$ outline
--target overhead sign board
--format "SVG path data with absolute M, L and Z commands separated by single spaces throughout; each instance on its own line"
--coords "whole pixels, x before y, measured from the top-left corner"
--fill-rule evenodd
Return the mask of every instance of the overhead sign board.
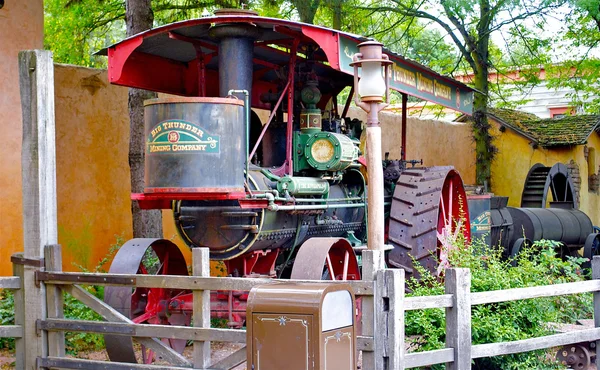
M 433 102 L 452 109 L 468 114 L 472 114 L 473 106 L 473 91 L 462 84 L 454 83 L 449 78 L 445 78 L 437 73 L 419 67 L 394 56 L 389 57 L 394 62 L 391 67 L 390 84 L 390 88 L 424 100 Z M 353 74 L 354 69 L 351 65 L 353 55 L 358 52 L 357 42 L 342 36 L 339 37 L 339 60 L 340 69 L 346 73 Z

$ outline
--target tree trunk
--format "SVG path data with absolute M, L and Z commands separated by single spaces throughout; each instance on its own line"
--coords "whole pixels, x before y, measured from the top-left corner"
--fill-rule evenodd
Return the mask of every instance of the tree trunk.
M 315 15 L 320 4 L 320 0 L 294 0 L 292 1 L 298 12 L 300 19 L 300 21 L 306 23 L 313 24 Z
M 337 30 L 341 30 L 342 20 L 342 4 L 343 0 L 332 0 L 333 16 L 332 28 Z
M 143 104 L 144 100 L 156 97 L 156 93 L 138 89 L 129 89 L 130 142 L 129 149 L 129 160 L 131 179 L 131 193 L 142 193 L 144 189 L 144 166 L 145 146 L 144 123 L 144 109 Z M 137 201 L 132 201 L 131 205 L 134 237 L 162 237 L 162 215 L 160 210 L 141 210 Z M 151 0 L 126 0 L 126 19 L 127 37 L 152 28 L 154 17 L 151 6 Z
M 487 116 L 489 85 L 488 77 L 489 43 L 489 36 L 481 36 L 476 45 L 476 49 L 473 53 L 473 58 L 476 64 L 474 72 L 474 84 L 477 91 L 475 92 L 473 108 L 473 134 L 476 147 L 475 149 L 476 157 L 476 181 L 478 185 L 487 185 L 487 189 L 491 189 L 491 164 L 497 151 L 492 142 L 493 138 L 490 133 L 490 127 Z M 487 34 L 486 32 L 489 26 L 486 19 L 482 18 L 480 23 L 484 29 L 478 31 L 479 35 Z M 482 17 L 488 17 L 487 13 L 483 13 Z M 486 7 L 481 6 L 484 12 Z

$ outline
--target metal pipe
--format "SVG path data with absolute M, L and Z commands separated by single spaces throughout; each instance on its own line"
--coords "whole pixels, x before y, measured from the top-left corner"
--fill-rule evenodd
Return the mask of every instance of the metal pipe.
M 246 182 L 248 181 L 250 160 L 249 153 L 249 147 L 250 125 L 250 95 L 248 90 L 238 90 L 232 89 L 228 91 L 228 95 L 239 94 L 244 94 L 246 117 L 245 116 L 246 126 L 246 169 L 245 174 L 246 178 Z
M 290 85 L 288 93 L 288 118 L 286 136 L 286 161 L 287 167 L 286 172 L 291 178 L 293 175 L 293 160 L 292 153 L 295 148 L 292 148 L 293 136 L 294 100 L 294 78 L 297 55 L 297 48 L 299 43 L 299 39 L 295 39 L 290 52 L 291 55 L 289 63 L 288 80 Z
M 253 157 L 257 150 L 259 145 L 261 142 L 264 135 L 276 113 L 284 97 L 287 90 L 290 85 L 290 81 L 288 81 L 272 112 L 266 124 L 265 124 L 253 149 L 249 156 L 251 158 Z
M 337 202 L 356 201 L 360 201 L 364 199 L 361 197 L 354 197 L 352 198 L 342 198 L 322 199 L 295 199 L 295 202 L 300 203 L 321 202 L 329 203 L 330 202 Z
M 382 163 L 381 130 L 380 124 L 378 119 L 379 103 L 371 101 L 367 118 L 367 147 L 368 188 L 368 248 L 371 250 L 382 250 L 384 245 L 384 231 L 385 227 L 384 212 L 384 200 L 383 194 L 384 184 Z
M 404 161 L 406 160 L 406 147 L 407 139 L 406 141 L 407 129 L 407 94 L 403 93 L 402 96 L 402 108 L 401 131 L 401 160 Z
M 341 208 L 355 208 L 364 207 L 366 203 L 353 203 L 349 204 L 345 204 L 325 205 L 317 205 L 285 206 L 275 204 L 268 207 L 269 210 L 274 211 L 292 211 L 315 210 L 321 210 Z

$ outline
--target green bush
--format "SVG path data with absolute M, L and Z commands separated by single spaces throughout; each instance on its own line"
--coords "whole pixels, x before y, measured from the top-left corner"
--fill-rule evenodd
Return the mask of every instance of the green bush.
M 498 249 L 491 249 L 478 241 L 470 245 L 459 240 L 454 242 L 448 253 L 448 261 L 451 267 L 469 268 L 471 272 L 471 292 L 479 292 L 581 281 L 585 279 L 581 265 L 586 259 L 570 257 L 565 261 L 557 257 L 555 251 L 556 242 L 541 241 L 522 251 L 516 259 L 516 266 L 511 266 L 510 262 L 502 258 L 502 251 Z M 519 301 L 473 306 L 472 311 L 472 336 L 473 344 L 478 344 L 519 340 L 547 335 L 553 332 L 548 323 L 555 322 L 567 322 L 571 323 L 580 318 L 590 318 L 593 311 L 591 293 L 578 295 L 533 299 Z M 414 339 L 412 345 L 417 352 L 443 348 L 445 341 L 445 315 L 443 309 L 430 309 L 406 312 L 406 334 Z M 473 369 L 545 369 L 562 368 L 552 360 L 554 356 L 542 351 L 535 351 L 526 353 L 474 360 Z M 410 278 L 406 283 L 411 292 L 408 296 L 440 295 L 444 293 L 443 281 L 422 268 L 417 268 L 422 278 L 418 281 Z

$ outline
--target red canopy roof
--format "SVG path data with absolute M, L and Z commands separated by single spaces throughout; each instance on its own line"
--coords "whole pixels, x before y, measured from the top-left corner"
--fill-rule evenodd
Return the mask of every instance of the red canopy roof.
M 109 59 L 109 81 L 114 84 L 185 96 L 200 96 L 200 67 L 203 55 L 206 69 L 205 87 L 207 96 L 218 96 L 218 40 L 211 37 L 209 33 L 211 26 L 221 23 L 251 23 L 262 29 L 262 36 L 255 42 L 254 55 L 254 76 L 252 105 L 256 107 L 269 108 L 258 99 L 262 92 L 277 91 L 281 79 L 281 70 L 286 67 L 290 58 L 290 49 L 293 42 L 299 40 L 298 63 L 302 63 L 309 49 L 316 61 L 311 67 L 320 79 L 319 87 L 325 95 L 335 95 L 344 87 L 352 85 L 353 68 L 349 66 L 358 44 L 369 39 L 357 35 L 299 22 L 248 15 L 226 15 L 183 21 L 156 28 L 133 36 L 103 50 L 103 54 L 107 51 Z M 441 75 L 422 65 L 386 50 L 394 64 L 391 76 L 390 87 L 395 90 L 449 107 L 468 114 L 472 112 L 473 90 L 462 83 Z

